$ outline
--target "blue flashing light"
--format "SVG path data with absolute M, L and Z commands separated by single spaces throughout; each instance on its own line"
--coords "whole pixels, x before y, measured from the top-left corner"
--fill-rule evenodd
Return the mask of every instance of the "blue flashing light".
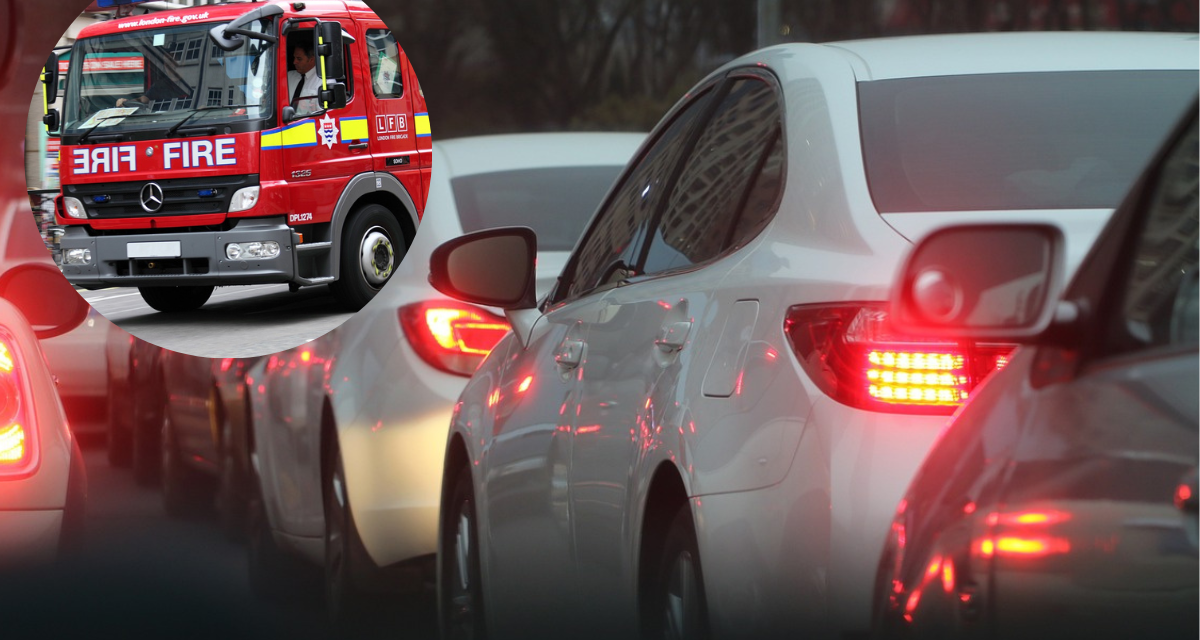
M 94 203 L 99 204 L 104 204 L 110 202 L 111 199 L 109 195 L 94 195 L 92 199 Z
M 202 189 L 198 191 L 198 197 L 215 197 L 219 192 L 215 189 Z

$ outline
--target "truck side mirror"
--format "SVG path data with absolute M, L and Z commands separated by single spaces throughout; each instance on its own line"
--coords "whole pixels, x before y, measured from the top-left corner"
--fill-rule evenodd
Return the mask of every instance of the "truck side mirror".
M 57 99 L 59 77 L 58 66 L 58 55 L 51 53 L 43 70 L 42 78 L 44 101 L 44 115 L 42 120 L 48 133 L 56 132 L 60 125 L 59 113 L 49 105 Z
M 345 84 L 334 80 L 327 81 L 328 90 L 319 91 L 319 98 L 325 110 L 345 108 L 348 101 Z
M 340 22 L 319 22 L 317 29 L 318 42 L 315 50 L 318 56 L 322 58 L 321 65 L 322 78 L 326 80 L 345 80 L 346 73 L 343 54 L 342 28 Z

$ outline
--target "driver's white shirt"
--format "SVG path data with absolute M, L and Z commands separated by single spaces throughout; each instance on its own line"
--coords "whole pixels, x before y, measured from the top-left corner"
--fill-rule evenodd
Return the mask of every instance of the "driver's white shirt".
M 315 66 L 304 74 L 304 83 L 299 103 L 296 107 L 298 112 L 307 112 L 317 110 L 315 99 L 320 88 L 321 83 Z M 290 70 L 288 74 L 288 88 L 287 99 L 289 104 L 294 93 L 296 85 L 300 80 L 301 74 L 295 70 Z

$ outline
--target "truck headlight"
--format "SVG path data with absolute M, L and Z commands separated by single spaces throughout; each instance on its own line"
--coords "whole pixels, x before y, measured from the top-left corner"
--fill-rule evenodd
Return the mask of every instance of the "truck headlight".
M 67 265 L 84 265 L 91 262 L 91 253 L 89 249 L 67 249 L 64 253 L 63 263 Z
M 230 260 L 242 260 L 271 259 L 277 257 L 280 253 L 280 248 L 277 242 L 272 241 L 256 242 L 233 243 L 227 244 L 225 249 L 226 257 Z
M 229 208 L 229 212 L 238 212 L 247 210 L 253 208 L 257 203 L 260 192 L 260 186 L 253 186 L 240 189 L 233 194 Z
M 63 197 L 63 208 L 68 216 L 79 219 L 86 219 L 87 215 L 86 211 L 82 203 L 77 198 L 71 197 Z

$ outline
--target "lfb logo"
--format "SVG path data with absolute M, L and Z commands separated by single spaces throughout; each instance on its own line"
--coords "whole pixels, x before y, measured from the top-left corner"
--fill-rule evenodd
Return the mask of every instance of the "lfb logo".
M 376 115 L 377 133 L 394 133 L 407 131 L 407 123 L 406 114 L 398 114 L 394 115 Z
M 338 133 L 337 121 L 327 116 L 317 122 L 320 126 L 319 131 L 321 138 L 321 142 L 331 149 L 337 141 Z

